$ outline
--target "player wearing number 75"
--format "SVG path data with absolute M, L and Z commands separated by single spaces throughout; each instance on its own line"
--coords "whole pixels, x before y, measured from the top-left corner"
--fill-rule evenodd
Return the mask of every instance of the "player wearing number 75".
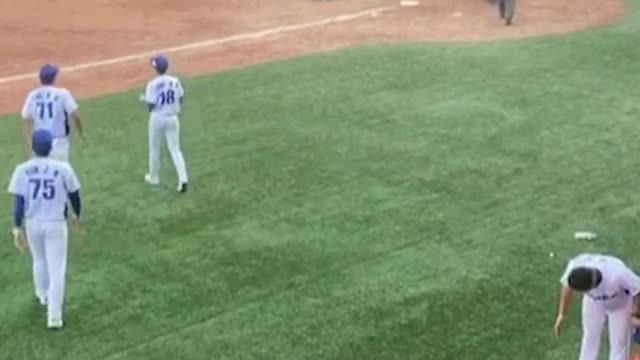
M 165 56 L 160 55 L 151 58 L 151 64 L 158 75 L 146 85 L 146 93 L 140 96 L 140 100 L 145 103 L 150 114 L 149 129 L 149 171 L 144 180 L 151 185 L 158 185 L 163 137 L 165 139 L 178 176 L 178 191 L 182 193 L 187 192 L 188 179 L 184 157 L 180 145 L 180 126 L 179 115 L 183 104 L 184 92 L 182 85 L 178 78 L 167 74 L 169 62 Z
M 29 143 L 33 130 L 45 129 L 53 134 L 53 147 L 50 157 L 69 163 L 71 126 L 68 120 L 72 119 L 81 138 L 85 140 L 84 130 L 80 118 L 76 101 L 67 89 L 55 86 L 59 70 L 55 65 L 46 64 L 41 69 L 39 75 L 41 86 L 35 89 L 28 94 L 21 112 L 26 142 Z
M 58 329 L 63 327 L 63 307 L 66 277 L 68 242 L 68 232 L 66 214 L 66 204 L 68 198 L 76 217 L 75 221 L 79 221 L 81 213 L 80 184 L 72 167 L 67 163 L 49 158 L 53 145 L 54 138 L 48 130 L 40 129 L 33 133 L 31 143 L 34 157 L 16 167 L 12 175 L 8 191 L 15 196 L 13 233 L 16 246 L 21 250 L 26 250 L 25 233 L 33 263 L 33 276 L 36 296 L 41 304 L 47 306 L 47 328 Z

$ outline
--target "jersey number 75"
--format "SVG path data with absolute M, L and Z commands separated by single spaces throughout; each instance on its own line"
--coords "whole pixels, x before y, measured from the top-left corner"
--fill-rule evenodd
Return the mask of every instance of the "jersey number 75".
M 54 179 L 50 178 L 44 179 L 35 179 L 31 178 L 33 179 L 29 179 L 29 183 L 33 185 L 32 199 L 36 199 L 40 196 L 46 200 L 52 200 L 55 196 L 55 192 Z

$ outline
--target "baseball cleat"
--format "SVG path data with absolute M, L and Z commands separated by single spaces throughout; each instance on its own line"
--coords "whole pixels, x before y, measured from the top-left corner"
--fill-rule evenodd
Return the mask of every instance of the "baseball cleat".
M 183 183 L 178 186 L 178 192 L 182 193 L 186 193 L 188 189 L 188 185 L 187 183 Z
M 510 26 L 512 23 L 512 19 L 510 18 L 505 20 L 505 24 L 506 26 Z
M 37 296 L 35 296 L 34 299 L 34 303 L 38 304 L 42 306 L 46 306 L 47 304 L 47 299 L 45 298 L 41 298 Z
M 47 328 L 53 330 L 58 330 L 63 328 L 63 323 L 62 319 L 49 319 L 47 323 Z
M 157 177 L 153 177 L 148 174 L 146 175 L 145 176 L 145 181 L 149 184 L 154 186 L 159 184 L 159 180 Z

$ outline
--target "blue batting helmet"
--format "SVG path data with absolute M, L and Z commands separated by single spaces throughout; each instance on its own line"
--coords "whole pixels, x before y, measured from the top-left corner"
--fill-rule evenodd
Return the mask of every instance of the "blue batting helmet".
M 51 133 L 47 130 L 43 129 L 40 129 L 35 131 L 32 135 L 32 149 L 37 156 L 45 157 L 49 155 L 51 151 L 52 147 L 53 137 Z
M 50 85 L 54 83 L 59 71 L 58 67 L 54 65 L 50 64 L 45 64 L 41 69 L 39 75 L 41 84 L 46 85 Z
M 165 74 L 169 67 L 169 62 L 167 57 L 163 55 L 157 55 L 159 56 L 154 56 L 151 60 L 151 64 L 154 68 L 159 74 Z

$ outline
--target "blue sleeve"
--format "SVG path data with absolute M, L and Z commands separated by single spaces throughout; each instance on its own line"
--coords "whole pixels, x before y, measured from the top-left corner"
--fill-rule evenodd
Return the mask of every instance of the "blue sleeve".
M 70 193 L 69 196 L 68 195 L 73 210 L 76 216 L 80 218 L 81 212 L 81 199 L 79 191 L 75 191 L 77 192 Z
M 147 107 L 149 112 L 152 112 L 155 108 L 155 104 L 147 103 Z
M 23 196 L 19 195 L 15 195 L 14 206 L 14 224 L 16 228 L 18 228 L 22 227 L 23 222 L 25 213 L 25 199 Z

